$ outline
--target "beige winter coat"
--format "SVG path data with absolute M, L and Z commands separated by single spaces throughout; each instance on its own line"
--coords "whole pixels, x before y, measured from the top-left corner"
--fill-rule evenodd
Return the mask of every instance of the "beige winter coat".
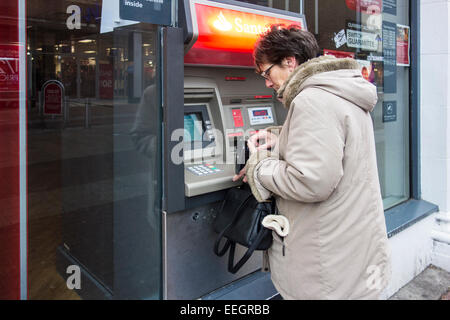
M 377 170 L 373 124 L 369 113 L 375 106 L 377 99 L 376 87 L 362 78 L 357 62 L 351 59 L 339 59 L 325 56 L 308 61 L 297 68 L 278 92 L 289 112 L 279 135 L 278 143 L 271 152 L 258 151 L 251 156 L 247 165 L 247 176 L 254 195 L 260 202 L 268 199 L 271 195 L 275 196 L 279 213 L 289 220 L 289 234 L 283 239 L 273 232 L 274 241 L 267 253 L 273 283 L 284 299 L 378 299 L 390 276 L 390 258 L 383 207 Z

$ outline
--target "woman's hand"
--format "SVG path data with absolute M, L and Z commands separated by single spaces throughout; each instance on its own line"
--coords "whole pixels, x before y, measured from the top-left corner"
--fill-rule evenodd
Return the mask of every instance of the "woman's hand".
M 250 155 L 260 150 L 264 150 L 271 149 L 275 146 L 279 138 L 274 134 L 270 132 L 264 131 L 266 130 L 262 130 L 257 133 L 251 136 L 249 140 L 247 141 L 247 145 L 249 149 Z M 233 181 L 237 181 L 243 177 L 243 182 L 247 183 L 246 170 L 245 166 L 238 174 L 233 177 Z M 265 143 L 261 144 L 261 140 L 265 140 Z
M 257 133 L 251 136 L 248 142 L 250 153 L 252 153 L 258 150 L 265 150 L 274 148 L 276 144 L 278 141 L 278 136 L 277 136 L 269 131 L 269 132 L 265 130 L 262 130 Z M 264 144 L 261 144 L 262 140 L 264 140 Z
M 244 177 L 243 180 L 244 183 L 247 183 L 246 170 L 247 166 L 245 166 L 238 174 L 233 177 L 233 181 L 236 181 Z M 257 149 L 253 142 L 252 143 L 249 139 L 247 142 L 247 145 L 249 149 L 250 155 L 257 151 Z
M 247 183 L 246 171 L 246 167 L 244 167 L 238 174 L 233 177 L 233 180 L 234 182 L 237 181 L 243 177 L 244 177 L 243 182 L 246 183 Z

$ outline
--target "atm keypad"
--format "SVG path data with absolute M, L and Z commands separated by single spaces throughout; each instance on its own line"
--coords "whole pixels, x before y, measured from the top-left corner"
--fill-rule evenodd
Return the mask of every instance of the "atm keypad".
M 197 165 L 189 167 L 186 168 L 192 173 L 198 176 L 204 176 L 218 173 L 223 171 L 220 169 L 219 169 L 213 165 L 207 164 L 203 164 L 201 165 Z

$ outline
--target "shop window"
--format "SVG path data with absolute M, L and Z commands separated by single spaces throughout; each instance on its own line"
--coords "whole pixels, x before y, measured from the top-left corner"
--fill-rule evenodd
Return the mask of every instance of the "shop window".
M 409 111 L 410 107 L 409 96 L 410 89 L 409 74 L 410 61 L 409 54 L 409 0 L 390 1 L 372 0 L 363 1 L 359 0 L 334 1 L 318 0 L 305 0 L 305 12 L 309 30 L 316 35 L 323 54 L 328 54 L 340 57 L 353 57 L 360 63 L 362 74 L 369 81 L 378 87 L 378 102 L 372 114 L 375 133 L 378 168 L 384 206 L 386 210 L 410 198 L 409 159 Z
M 323 54 L 354 58 L 359 62 L 363 76 L 377 87 L 378 95 L 378 102 L 372 114 L 375 133 L 378 168 L 384 206 L 386 210 L 405 201 L 410 198 L 409 114 L 410 106 L 409 96 L 410 88 L 409 76 L 410 70 L 410 19 L 409 14 L 410 4 L 409 0 L 340 0 L 336 1 L 324 0 L 241 0 L 245 2 L 305 14 L 308 30 L 316 36 Z

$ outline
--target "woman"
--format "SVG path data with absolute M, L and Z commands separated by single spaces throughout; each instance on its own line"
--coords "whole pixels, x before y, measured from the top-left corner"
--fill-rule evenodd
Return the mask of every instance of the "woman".
M 255 47 L 254 54 L 257 71 L 265 78 L 266 86 L 276 90 L 278 97 L 289 110 L 286 120 L 278 135 L 273 128 L 261 132 L 251 137 L 248 143 L 251 154 L 246 166 L 233 180 L 245 177 L 258 201 L 264 201 L 274 196 L 280 214 L 286 218 L 289 225 L 289 234 L 283 238 L 273 231 L 274 242 L 265 255 L 270 270 L 273 283 L 284 299 L 378 299 L 388 282 L 390 271 L 390 260 L 384 214 L 377 169 L 373 126 L 370 114 L 377 101 L 376 88 L 362 77 L 358 63 L 352 59 L 339 59 L 328 56 L 315 58 L 319 50 L 316 40 L 311 33 L 291 27 L 287 29 L 274 26 L 260 38 Z

